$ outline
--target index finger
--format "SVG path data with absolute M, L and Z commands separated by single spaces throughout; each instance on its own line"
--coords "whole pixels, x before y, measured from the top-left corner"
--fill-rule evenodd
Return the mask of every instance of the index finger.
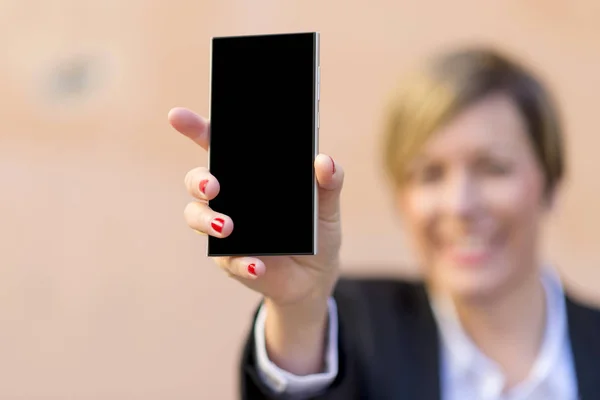
M 192 140 L 206 150 L 208 150 L 209 144 L 209 122 L 197 114 L 190 110 L 185 108 L 178 107 L 170 110 L 168 114 L 168 119 L 171 126 L 184 135 Z

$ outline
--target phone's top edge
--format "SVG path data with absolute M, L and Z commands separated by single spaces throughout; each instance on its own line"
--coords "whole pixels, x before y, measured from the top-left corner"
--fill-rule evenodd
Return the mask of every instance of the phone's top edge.
M 219 39 L 223 39 L 246 38 L 259 37 L 280 36 L 303 35 L 319 35 L 319 31 L 312 31 L 310 32 L 291 32 L 281 33 L 259 34 L 238 35 L 224 36 L 215 36 L 211 37 L 211 40 Z

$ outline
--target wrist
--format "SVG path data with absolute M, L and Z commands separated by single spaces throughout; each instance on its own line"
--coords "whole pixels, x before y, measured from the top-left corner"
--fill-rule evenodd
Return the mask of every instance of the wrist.
M 293 374 L 302 376 L 322 372 L 325 365 L 324 357 L 326 345 L 329 316 L 328 305 L 328 299 L 313 300 L 291 305 L 277 305 L 266 298 L 265 343 L 269 359 L 281 368 Z
M 319 279 L 321 282 L 303 295 L 291 301 L 280 301 L 276 298 L 265 297 L 264 302 L 265 307 L 269 315 L 277 315 L 278 319 L 305 324 L 320 323 L 328 312 L 328 303 L 329 299 L 333 294 L 334 288 L 338 279 L 338 268 L 334 268 L 335 273 L 330 274 Z
M 328 312 L 328 300 L 330 296 L 326 293 L 321 295 L 308 297 L 300 301 L 292 303 L 279 303 L 269 298 L 264 298 L 264 304 L 266 308 L 267 316 L 267 320 L 270 319 L 283 327 L 288 327 L 291 329 L 308 328 L 317 325 L 322 325 L 327 318 Z

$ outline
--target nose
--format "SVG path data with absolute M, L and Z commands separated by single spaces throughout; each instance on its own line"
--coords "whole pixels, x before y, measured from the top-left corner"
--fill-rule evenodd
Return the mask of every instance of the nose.
M 444 206 L 444 210 L 447 214 L 464 219 L 468 219 L 473 216 L 479 206 L 479 191 L 477 187 L 477 183 L 473 176 L 467 171 L 462 171 L 456 173 L 447 180 L 444 188 L 442 201 Z

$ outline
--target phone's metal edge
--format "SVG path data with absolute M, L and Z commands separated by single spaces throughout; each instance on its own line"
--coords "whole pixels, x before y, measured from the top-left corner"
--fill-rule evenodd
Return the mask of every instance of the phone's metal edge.
M 232 35 L 218 36 L 214 36 L 213 39 L 218 39 L 239 38 L 250 38 L 259 37 L 278 36 L 301 35 L 313 35 L 319 32 L 311 31 L 296 31 L 294 32 L 287 32 L 265 33 L 243 34 Z
M 314 99 L 313 99 L 315 106 L 314 114 L 315 118 L 314 131 L 314 151 L 313 164 L 314 186 L 314 213 L 313 236 L 314 240 L 313 247 L 313 251 L 315 255 L 318 253 L 318 223 L 319 207 L 318 184 L 314 170 L 314 161 L 319 153 L 319 145 L 320 113 L 319 109 L 320 95 L 320 36 L 319 32 L 315 32 L 315 46 L 314 55 L 315 61 L 314 69 L 315 67 L 314 76 L 315 76 L 314 83 Z
M 209 95 L 208 104 L 209 130 L 210 134 L 210 124 L 212 117 L 211 111 L 212 101 L 212 86 L 213 50 L 213 46 L 215 37 L 211 37 L 210 42 L 209 67 L 209 84 L 208 97 Z M 211 138 L 209 133 L 208 139 L 207 162 L 207 167 L 210 172 L 210 159 L 211 153 L 210 138 Z M 210 257 L 210 237 L 211 236 L 207 235 L 206 249 L 206 253 L 207 257 Z M 207 202 L 208 204 L 211 202 Z

